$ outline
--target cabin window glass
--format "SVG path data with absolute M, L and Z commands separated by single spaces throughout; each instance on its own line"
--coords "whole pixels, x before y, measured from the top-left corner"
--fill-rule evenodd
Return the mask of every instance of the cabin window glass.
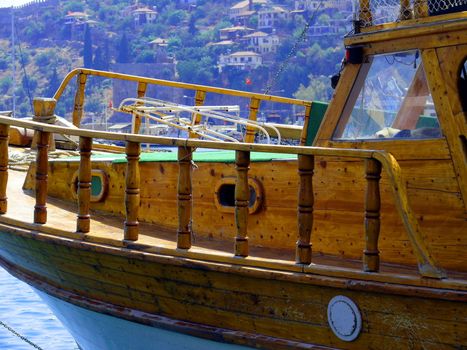
M 361 71 L 336 129 L 333 138 L 337 140 L 370 140 L 393 139 L 415 139 L 438 138 L 442 136 L 439 126 L 438 120 L 427 82 L 425 72 L 418 51 L 406 52 L 369 57 L 368 63 L 363 64 Z

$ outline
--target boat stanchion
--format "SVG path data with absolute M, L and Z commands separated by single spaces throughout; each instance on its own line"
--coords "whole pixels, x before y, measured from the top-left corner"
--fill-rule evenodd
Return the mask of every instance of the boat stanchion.
M 251 121 L 256 121 L 257 119 L 257 114 L 259 110 L 260 106 L 261 100 L 253 97 L 250 100 L 249 108 L 250 110 L 248 119 Z M 254 142 L 256 130 L 252 127 L 249 124 L 246 129 L 244 140 L 245 141 L 243 142 L 250 143 Z
M 8 167 L 9 157 L 8 152 L 9 130 L 9 125 L 3 123 L 0 127 L 0 214 L 5 214 L 7 211 L 7 196 L 6 194 L 8 178 Z
M 126 156 L 127 160 L 126 177 L 125 202 L 126 214 L 126 219 L 124 225 L 124 239 L 134 241 L 138 240 L 139 230 L 139 224 L 138 220 L 140 201 L 140 178 L 139 161 L 141 149 L 140 143 L 127 141 L 126 146 Z
M 247 230 L 248 218 L 249 212 L 248 212 L 250 192 L 248 181 L 248 173 L 250 162 L 250 152 L 237 150 L 235 160 L 237 176 L 235 190 L 235 215 L 236 231 L 237 233 L 235 239 L 235 256 L 245 257 L 249 255 Z
M 365 248 L 363 258 L 363 270 L 366 272 L 378 272 L 380 260 L 379 259 L 378 240 L 380 231 L 380 215 L 381 201 L 379 183 L 381 176 L 382 165 L 377 159 L 365 159 L 365 176 L 366 180 L 365 199 L 364 229 L 365 243 Z
M 193 149 L 190 147 L 180 146 L 178 149 L 178 153 L 179 173 L 177 195 L 178 219 L 177 242 L 177 248 L 182 249 L 190 249 L 192 244 L 191 240 L 192 232 L 192 155 Z
M 77 87 L 75 95 L 74 103 L 74 107 L 72 117 L 72 122 L 76 127 L 80 127 L 80 125 L 83 113 L 83 108 L 85 96 L 85 89 L 87 78 L 87 74 L 79 73 L 77 77 Z
M 132 113 L 132 119 L 133 117 L 132 124 L 132 133 L 137 134 L 139 133 L 141 125 L 141 115 L 136 113 Z M 142 99 L 145 97 L 147 88 L 147 83 L 143 82 L 139 82 L 138 84 L 137 91 L 137 95 L 138 99 Z M 140 101 L 135 103 L 137 104 L 135 105 L 141 105 L 144 103 Z
M 35 191 L 36 203 L 34 207 L 34 223 L 39 224 L 45 224 L 47 221 L 47 209 L 46 205 L 48 181 L 48 154 L 49 142 L 51 134 L 49 132 L 37 131 L 37 149 L 36 160 Z
M 80 163 L 79 168 L 77 189 L 78 199 L 77 231 L 80 233 L 88 233 L 90 230 L 90 210 L 91 188 L 92 177 L 91 164 L 92 138 L 88 137 L 80 137 L 79 145 L 80 155 Z
M 203 106 L 206 96 L 206 91 L 200 90 L 196 90 L 195 97 L 195 106 Z M 202 115 L 198 113 L 192 113 L 192 124 L 194 125 L 198 125 L 200 124 L 202 119 Z M 189 133 L 190 138 L 199 138 L 199 134 L 192 132 Z
M 313 189 L 314 159 L 314 155 L 298 155 L 298 172 L 300 180 L 298 195 L 298 209 L 297 213 L 298 227 L 298 239 L 296 243 L 296 264 L 310 264 L 312 259 L 312 252 L 311 235 L 313 227 L 313 212 L 314 198 Z

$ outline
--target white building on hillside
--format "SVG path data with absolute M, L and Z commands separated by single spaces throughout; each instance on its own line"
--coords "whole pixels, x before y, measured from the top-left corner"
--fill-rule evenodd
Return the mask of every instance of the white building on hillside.
M 262 63 L 262 57 L 258 53 L 251 51 L 240 51 L 227 55 L 220 55 L 218 63 L 218 67 L 220 72 L 222 72 L 222 69 L 227 66 L 231 66 L 239 68 L 243 70 L 246 70 L 258 68 Z
M 257 32 L 244 36 L 243 39 L 247 39 L 248 46 L 253 49 L 257 53 L 262 54 L 275 53 L 280 43 L 278 35 L 265 33 L 266 32 L 257 31 Z

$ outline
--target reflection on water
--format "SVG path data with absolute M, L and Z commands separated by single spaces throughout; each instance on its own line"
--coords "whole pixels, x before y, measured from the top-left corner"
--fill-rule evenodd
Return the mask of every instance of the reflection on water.
M 0 267 L 0 321 L 4 323 L 28 339 L 33 343 L 45 350 L 77 350 L 78 348 L 72 337 L 51 312 L 48 308 L 29 286 L 8 274 L 4 269 Z M 0 325 L 0 349 L 17 350 L 29 350 L 34 349 L 32 346 L 13 334 L 4 327 Z

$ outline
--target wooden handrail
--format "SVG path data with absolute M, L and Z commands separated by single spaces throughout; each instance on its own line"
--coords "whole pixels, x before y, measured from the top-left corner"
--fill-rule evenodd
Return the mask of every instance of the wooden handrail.
M 384 151 L 353 149 L 342 149 L 315 147 L 310 147 L 240 143 L 229 143 L 192 139 L 182 139 L 142 135 L 116 133 L 69 128 L 0 116 L 0 124 L 12 125 L 37 130 L 41 135 L 41 147 L 46 143 L 44 136 L 51 133 L 66 134 L 76 136 L 112 140 L 125 141 L 129 144 L 136 144 L 145 143 L 172 146 L 210 148 L 228 150 L 235 150 L 239 154 L 254 152 L 271 152 L 313 156 L 370 159 L 374 159 L 380 162 L 387 176 L 389 185 L 393 193 L 396 207 L 402 220 L 418 263 L 419 270 L 422 276 L 436 278 L 446 278 L 445 272 L 437 266 L 425 243 L 417 220 L 409 204 L 406 186 L 401 174 L 401 170 L 397 161 L 391 154 Z M 43 147 L 39 149 L 37 163 L 39 177 L 36 186 L 44 181 L 46 190 L 47 163 L 47 150 Z M 134 189 L 138 188 L 138 194 L 130 192 L 139 200 L 139 173 L 138 168 L 133 165 L 129 166 L 131 175 L 127 182 L 127 188 Z M 137 164 L 136 152 L 130 150 L 128 162 L 132 164 Z M 137 221 L 136 206 L 131 211 L 133 217 L 130 221 Z M 137 188 L 131 186 L 128 181 L 138 184 Z M 239 159 L 237 161 L 244 167 L 245 162 Z M 46 191 L 40 190 L 42 197 Z M 134 240 L 134 236 L 129 236 Z
M 210 92 L 225 95 L 229 95 L 248 98 L 255 98 L 264 101 L 279 102 L 277 103 L 292 104 L 306 106 L 312 103 L 309 101 L 289 98 L 271 95 L 266 95 L 258 93 L 254 93 L 237 90 L 214 87 L 196 84 L 192 84 L 137 76 L 119 73 L 102 71 L 82 68 L 78 68 L 71 71 L 67 74 L 59 87 L 53 97 L 57 100 L 60 98 L 68 84 L 76 75 L 82 74 L 90 76 L 95 76 L 130 81 L 145 83 L 153 85 L 158 85 L 183 89 L 204 91 L 206 93 Z

